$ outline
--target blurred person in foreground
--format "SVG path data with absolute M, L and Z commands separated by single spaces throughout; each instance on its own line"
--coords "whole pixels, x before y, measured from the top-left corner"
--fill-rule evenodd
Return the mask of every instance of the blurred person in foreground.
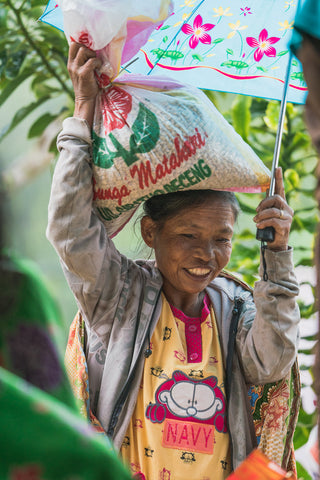
M 117 458 L 111 443 L 105 438 L 98 438 L 95 431 L 80 416 L 63 364 L 61 339 L 63 331 L 60 314 L 55 301 L 47 288 L 38 266 L 32 260 L 22 258 L 6 247 L 5 228 L 7 218 L 4 218 L 5 206 L 5 192 L 2 186 L 0 173 L 0 408 L 2 413 L 0 443 L 1 458 L 0 465 L 0 478 L 14 480 L 28 479 L 37 480 L 71 480 L 76 478 L 80 480 L 130 480 L 130 475 Z

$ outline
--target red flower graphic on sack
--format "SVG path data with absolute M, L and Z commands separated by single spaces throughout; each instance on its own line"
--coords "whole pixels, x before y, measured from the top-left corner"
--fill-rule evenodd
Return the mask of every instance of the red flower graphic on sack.
M 95 70 L 95 77 L 100 88 L 102 88 L 107 87 L 110 83 L 110 77 L 104 73 L 97 73 Z
M 276 49 L 270 45 L 277 43 L 281 39 L 278 37 L 272 37 L 268 38 L 268 33 L 266 29 L 264 29 L 260 32 L 258 40 L 253 37 L 247 37 L 246 39 L 247 43 L 250 47 L 257 48 L 254 53 L 254 57 L 255 61 L 259 62 L 262 58 L 264 54 L 269 57 L 276 57 Z
M 115 129 L 121 129 L 126 123 L 126 119 L 132 108 L 132 97 L 129 93 L 122 89 L 116 86 L 114 86 L 105 92 L 102 96 L 102 108 L 104 124 L 106 135 L 110 132 Z
M 189 41 L 189 45 L 191 49 L 195 49 L 198 45 L 199 41 L 204 44 L 211 44 L 211 36 L 208 34 L 206 32 L 212 29 L 215 25 L 210 23 L 202 24 L 202 19 L 201 15 L 197 15 L 194 20 L 193 27 L 186 23 L 181 28 L 182 32 L 188 35 L 192 35 Z

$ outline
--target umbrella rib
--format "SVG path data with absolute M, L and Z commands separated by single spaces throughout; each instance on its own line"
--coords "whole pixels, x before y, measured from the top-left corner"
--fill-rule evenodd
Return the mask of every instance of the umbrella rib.
M 41 22 L 43 18 L 53 12 L 55 9 L 50 9 L 52 10 L 45 11 L 41 16 L 39 19 Z
M 157 65 L 163 56 L 167 51 L 171 45 L 175 40 L 181 31 L 181 30 L 183 26 L 192 17 L 202 4 L 205 0 L 201 0 L 192 11 L 190 16 L 186 19 L 178 30 L 177 32 L 167 46 L 163 51 L 163 52 L 155 62 L 153 66 L 147 74 L 148 75 L 150 75 L 153 70 Z

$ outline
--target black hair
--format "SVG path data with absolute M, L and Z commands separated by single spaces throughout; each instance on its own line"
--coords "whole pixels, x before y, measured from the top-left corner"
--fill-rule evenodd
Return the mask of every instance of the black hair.
M 220 199 L 230 204 L 234 215 L 234 220 L 236 221 L 240 212 L 240 207 L 237 199 L 234 193 L 225 191 L 211 190 L 195 190 L 179 191 L 177 192 L 154 196 L 147 200 L 143 205 L 144 214 L 148 216 L 162 228 L 166 220 L 170 219 L 183 210 L 193 207 L 197 207 L 202 205 L 208 201 L 216 199 Z

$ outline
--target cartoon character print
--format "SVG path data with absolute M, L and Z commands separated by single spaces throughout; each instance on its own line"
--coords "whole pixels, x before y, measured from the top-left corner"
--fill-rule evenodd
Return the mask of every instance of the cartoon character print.
M 214 376 L 199 380 L 191 378 L 186 375 L 181 371 L 178 370 L 173 372 L 172 378 L 164 382 L 157 390 L 155 396 L 156 403 L 147 405 L 146 416 L 152 423 L 162 423 L 166 419 L 179 419 L 188 420 L 197 423 L 213 424 L 216 430 L 223 433 L 227 432 L 226 417 L 226 404 L 224 394 L 217 384 L 217 378 Z

